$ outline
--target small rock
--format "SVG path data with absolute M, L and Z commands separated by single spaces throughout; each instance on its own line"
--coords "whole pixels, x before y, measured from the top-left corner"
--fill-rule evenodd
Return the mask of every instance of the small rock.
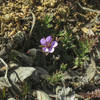
M 15 100 L 17 99 L 11 98 L 7 99 L 10 100 Z

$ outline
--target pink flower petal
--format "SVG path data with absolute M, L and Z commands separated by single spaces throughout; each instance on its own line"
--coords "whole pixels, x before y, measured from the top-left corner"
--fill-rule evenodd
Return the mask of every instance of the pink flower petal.
M 52 40 L 52 36 L 47 36 L 46 38 L 46 42 L 49 42 L 49 44 Z
M 57 41 L 53 41 L 51 44 L 52 47 L 54 48 L 58 46 L 58 42 Z
M 53 53 L 54 52 L 54 48 L 50 48 L 49 51 L 49 53 Z
M 46 47 L 44 47 L 41 49 L 45 52 L 49 52 L 49 49 Z
M 40 41 L 41 45 L 46 45 L 46 39 L 44 38 L 43 37 Z

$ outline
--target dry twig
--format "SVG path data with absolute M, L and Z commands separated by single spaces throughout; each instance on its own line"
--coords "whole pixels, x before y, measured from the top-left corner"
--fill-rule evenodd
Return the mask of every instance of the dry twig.
M 33 20 L 32 19 L 32 24 L 31 29 L 29 35 L 30 38 L 32 34 L 32 33 L 35 23 L 36 19 L 34 14 L 35 13 L 31 12 Z
M 84 7 L 78 2 L 76 3 L 84 10 L 91 11 L 89 12 L 94 12 L 100 14 L 100 11 L 99 10 L 95 10 L 88 8 Z
M 97 89 L 91 92 L 84 93 L 80 93 L 80 95 L 86 98 L 100 98 L 100 89 Z
M 0 59 L 0 60 L 4 65 L 6 68 L 5 78 L 7 79 L 8 67 L 8 66 L 5 61 L 1 58 Z

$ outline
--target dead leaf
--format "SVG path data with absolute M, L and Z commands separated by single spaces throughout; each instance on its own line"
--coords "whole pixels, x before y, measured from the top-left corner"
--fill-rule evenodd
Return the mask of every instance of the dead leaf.
M 24 80 L 33 74 L 33 73 L 36 69 L 32 67 L 22 67 L 24 66 L 17 68 L 12 74 L 11 72 L 10 78 L 13 83 L 16 84 L 16 82 L 21 81 L 23 82 Z
M 80 29 L 82 30 L 82 31 L 88 35 L 94 35 L 94 31 L 93 33 L 92 29 L 89 28 L 89 29 L 85 27 L 84 27 Z
M 39 90 L 35 91 L 37 92 L 37 100 L 50 100 L 52 99 L 48 96 L 49 95 L 44 92 Z

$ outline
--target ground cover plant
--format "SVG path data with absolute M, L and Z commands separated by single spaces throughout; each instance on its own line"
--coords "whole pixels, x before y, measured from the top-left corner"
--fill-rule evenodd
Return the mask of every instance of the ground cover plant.
M 100 11 L 99 0 L 40 0 L 1 0 L 0 3 L 0 62 L 0 100 L 99 100 L 100 98 L 100 17 Z

